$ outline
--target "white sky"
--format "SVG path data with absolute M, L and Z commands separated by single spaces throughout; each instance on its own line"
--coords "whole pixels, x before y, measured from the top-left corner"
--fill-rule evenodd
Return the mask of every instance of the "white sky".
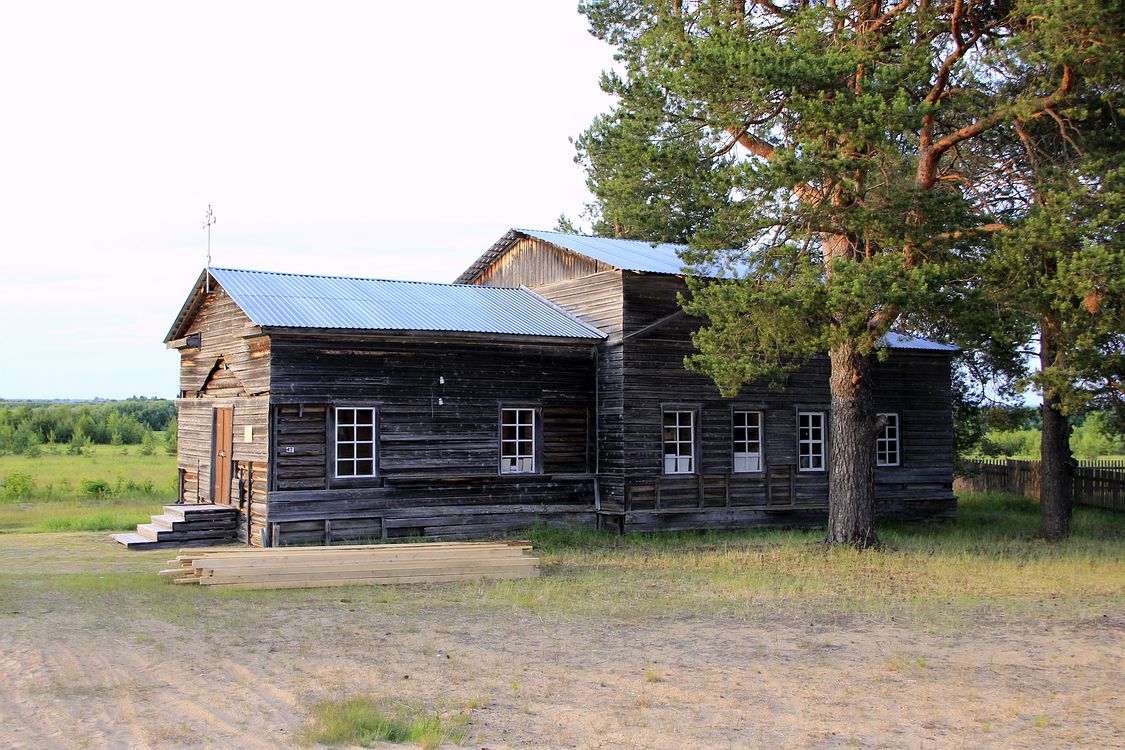
M 612 103 L 597 87 L 599 71 L 612 65 L 611 49 L 590 36 L 573 0 L 443 0 L 425 3 L 356 2 L 8 3 L 0 28 L 0 264 L 0 398 L 171 397 L 177 388 L 178 355 L 161 342 L 205 261 L 204 213 L 214 206 L 213 264 L 236 268 L 450 281 L 512 226 L 551 229 L 561 211 L 575 218 L 589 198 L 569 140 Z

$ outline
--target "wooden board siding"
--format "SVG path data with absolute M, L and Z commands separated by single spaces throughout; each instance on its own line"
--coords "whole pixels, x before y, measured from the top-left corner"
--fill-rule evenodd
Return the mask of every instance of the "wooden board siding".
M 180 378 L 181 395 L 193 395 L 203 390 L 210 378 L 217 396 L 249 396 L 268 393 L 270 388 L 269 337 L 262 335 L 245 337 L 248 330 L 253 330 L 251 321 L 225 292 L 215 286 L 215 290 L 208 294 L 188 329 L 192 333 L 200 333 L 200 347 L 181 349 Z M 230 372 L 216 372 L 216 365 L 221 365 Z
M 596 432 L 592 439 L 595 470 L 598 475 L 598 496 L 600 507 L 610 509 L 624 507 L 624 413 L 622 363 L 623 358 L 619 340 L 624 326 L 623 313 L 622 277 L 621 271 L 611 270 L 580 278 L 534 287 L 533 291 L 566 309 L 584 321 L 610 335 L 609 344 L 598 348 L 596 387 L 597 415 Z
M 233 427 L 232 460 L 236 470 L 238 466 L 255 463 L 258 482 L 265 482 L 268 446 L 268 396 L 250 398 L 215 399 L 207 398 L 177 399 L 178 429 L 177 466 L 192 477 L 185 485 L 183 501 L 192 502 L 204 500 L 227 504 L 237 504 L 236 482 L 232 480 L 232 494 L 226 498 L 212 498 L 210 488 L 211 464 L 211 442 L 214 407 L 232 407 Z M 251 442 L 246 442 L 246 427 L 251 428 Z M 197 487 L 194 479 L 201 476 L 204 481 Z
M 203 301 L 189 327 L 190 332 L 200 334 L 200 348 L 181 348 L 180 389 L 185 396 L 176 400 L 178 420 L 178 467 L 182 472 L 182 502 L 210 501 L 239 507 L 239 539 L 258 543 L 265 526 L 265 506 L 268 475 L 269 425 L 270 340 L 266 335 L 246 335 L 254 330 L 250 320 L 216 284 L 215 290 Z M 215 407 L 231 408 L 232 414 L 232 476 L 229 495 L 218 498 L 211 497 L 211 447 Z
M 545 522 L 559 514 L 590 513 L 593 502 L 593 456 L 589 438 L 593 409 L 594 356 L 592 347 L 468 344 L 437 340 L 326 339 L 275 335 L 272 347 L 273 422 L 272 475 L 268 522 L 277 528 L 283 543 L 380 537 L 416 533 L 445 538 L 462 538 L 526 527 L 541 513 Z M 353 480 L 332 478 L 330 438 L 337 405 L 376 408 L 376 478 Z M 539 414 L 538 474 L 499 475 L 499 418 L 501 405 L 534 407 Z
M 621 333 L 623 325 L 622 275 L 621 271 L 611 270 L 580 278 L 569 279 L 531 287 L 533 291 L 569 311 L 583 321 L 608 334 Z
M 564 249 L 536 238 L 525 237 L 519 240 L 505 253 L 487 268 L 474 283 L 489 286 L 523 286 L 534 287 L 611 270 L 611 266 Z

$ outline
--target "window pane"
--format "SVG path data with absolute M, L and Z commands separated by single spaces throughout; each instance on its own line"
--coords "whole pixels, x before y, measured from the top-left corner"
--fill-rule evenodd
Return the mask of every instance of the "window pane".
M 375 475 L 375 408 L 352 408 L 336 408 L 336 477 L 367 477 Z
M 662 434 L 664 460 L 664 472 L 668 474 L 681 473 L 692 473 L 694 469 L 693 454 L 694 428 L 694 413 L 689 411 L 669 411 L 664 413 L 662 419 L 664 426 Z
M 500 473 L 535 473 L 534 447 L 535 431 L 535 411 L 531 409 L 502 409 L 500 429 Z

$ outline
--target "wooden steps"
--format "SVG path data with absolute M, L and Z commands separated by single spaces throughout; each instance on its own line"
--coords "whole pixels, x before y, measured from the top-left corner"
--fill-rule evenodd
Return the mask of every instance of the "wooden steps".
M 391 584 L 503 579 L 533 577 L 539 574 L 539 559 L 531 555 L 532 546 L 526 542 L 478 542 L 363 545 L 344 545 L 328 547 L 288 547 L 265 549 L 236 548 L 187 552 L 168 562 L 175 567 L 159 572 L 179 584 L 220 585 L 229 588 L 296 588 L 364 584 Z
M 210 504 L 193 505 L 165 505 L 163 514 L 151 516 L 151 523 L 138 525 L 135 533 L 114 534 L 113 539 L 131 550 L 189 546 L 208 546 L 235 541 L 237 534 L 237 510 L 233 507 Z

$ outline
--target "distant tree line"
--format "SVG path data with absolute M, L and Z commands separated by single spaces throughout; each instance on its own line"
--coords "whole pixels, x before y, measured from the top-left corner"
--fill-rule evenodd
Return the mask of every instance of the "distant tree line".
M 174 430 L 175 408 L 173 401 L 162 399 L 134 398 L 120 401 L 70 402 L 0 401 L 0 454 L 35 453 L 39 446 L 47 444 L 66 445 L 80 452 L 83 447 L 91 444 L 136 445 L 155 447 L 157 440 L 155 432 Z
M 954 410 L 954 428 L 957 453 L 959 457 L 1039 457 L 1043 424 L 1041 408 L 1028 406 L 998 405 L 981 405 L 964 398 L 967 392 L 961 391 Z M 1079 459 L 1096 459 L 1125 454 L 1125 435 L 1115 412 L 1091 410 L 1071 416 L 1070 443 L 1074 456 Z

